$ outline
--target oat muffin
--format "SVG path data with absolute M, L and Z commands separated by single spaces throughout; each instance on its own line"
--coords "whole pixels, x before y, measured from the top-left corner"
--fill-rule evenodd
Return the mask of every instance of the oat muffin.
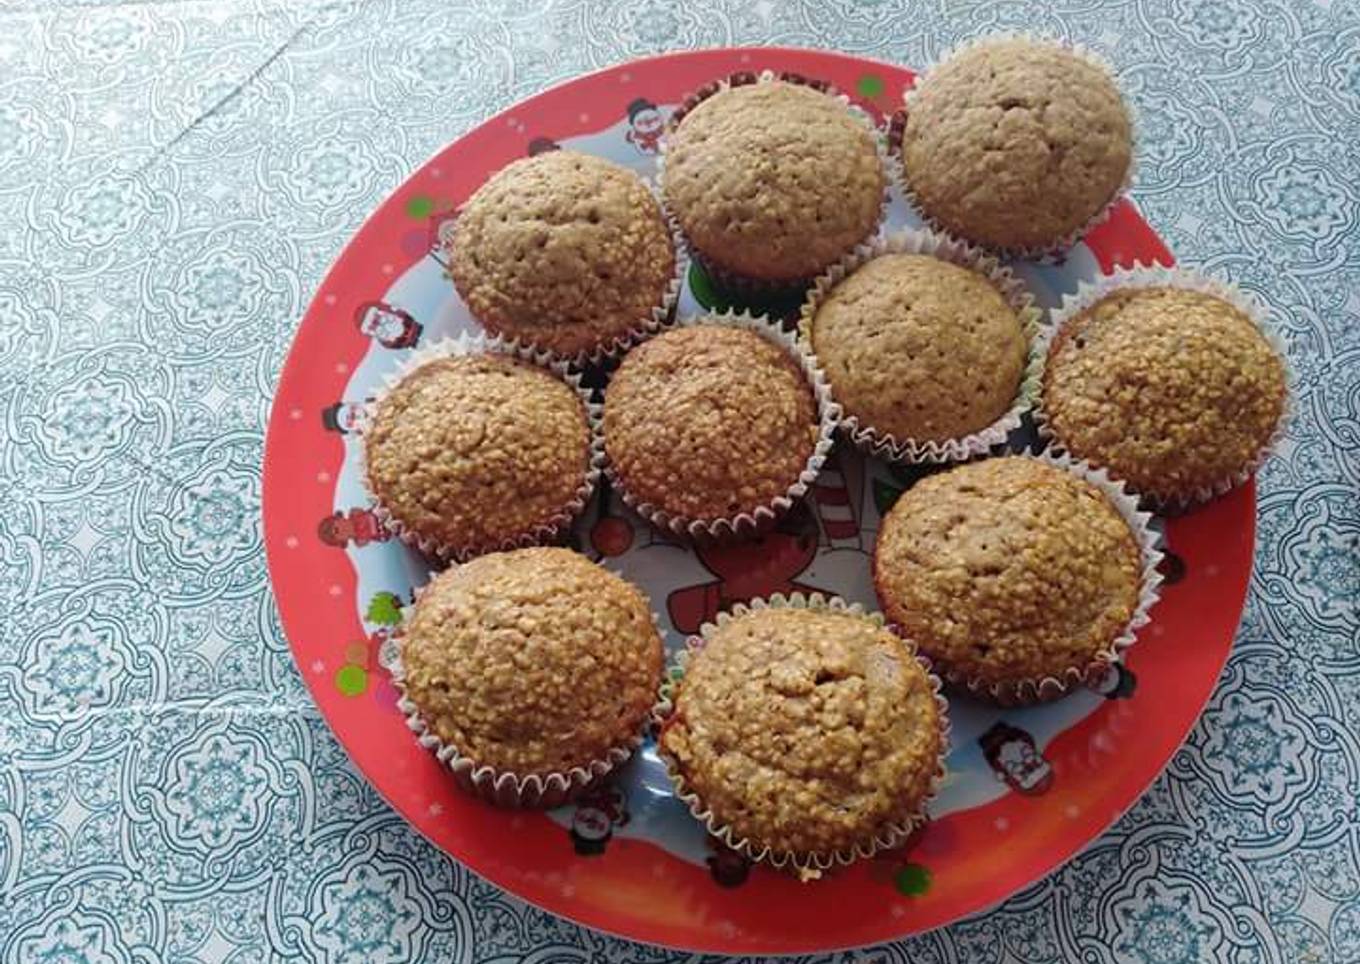
M 662 670 L 663 646 L 645 598 L 634 586 L 571 550 L 547 547 L 489 554 L 440 574 L 423 590 L 400 635 L 404 693 L 428 731 L 473 763 L 520 775 L 560 773 L 606 759 L 613 748 L 628 748 L 639 734 L 656 698 Z
M 551 371 L 504 354 L 486 353 L 435 358 L 415 368 L 380 398 L 363 438 L 367 485 L 390 526 L 407 539 L 440 556 L 462 558 L 473 553 L 507 546 L 568 523 L 588 495 L 592 433 L 586 409 L 579 393 Z
M 725 88 L 705 98 L 685 114 L 666 138 L 662 184 L 666 201 L 679 222 L 693 253 L 720 274 L 791 286 L 808 281 L 868 237 L 878 225 L 884 200 L 885 176 L 872 129 L 836 98 L 806 85 L 783 81 L 767 81 Z
M 1042 404 L 1047 430 L 1073 455 L 1107 469 L 1138 492 L 1162 501 L 1189 501 L 1242 480 L 1269 443 L 1283 414 L 1286 395 L 1285 366 L 1250 317 L 1228 301 L 1200 291 L 1171 287 L 1117 289 L 1065 323 L 1050 348 L 1043 379 Z
M 1132 129 L 1129 112 L 1112 77 L 1092 62 L 1060 45 L 1017 38 L 987 42 L 966 48 L 929 72 L 909 97 L 900 158 L 905 179 L 923 213 L 950 232 L 979 244 L 1005 249 L 1050 248 L 1082 228 L 1114 199 L 1128 178 L 1132 156 Z
M 944 441 L 980 431 L 1009 411 L 1019 390 L 1028 352 L 1028 338 L 1018 315 L 986 275 L 929 255 L 895 253 L 872 258 L 835 286 L 820 303 L 808 326 L 811 345 L 845 414 L 856 419 L 860 426 L 897 440 Z
M 949 680 L 981 688 L 1015 689 L 1048 677 L 1061 680 L 1069 670 L 1089 672 L 1129 625 L 1140 600 L 1142 557 L 1139 541 L 1117 508 L 1099 488 L 1065 469 L 1026 457 L 1004 457 L 966 464 L 922 480 L 902 495 L 882 521 L 872 566 L 881 610 Z
M 603 422 L 605 453 L 624 495 L 674 518 L 709 521 L 750 513 L 787 493 L 807 467 L 819 438 L 819 418 L 814 392 L 792 354 L 750 330 L 706 322 L 671 329 L 633 349 L 624 358 L 606 390 Z
M 570 358 L 612 351 L 615 341 L 655 324 L 654 313 L 665 308 L 677 266 L 673 239 L 656 199 L 638 176 L 626 168 L 598 157 L 562 150 L 515 161 L 496 174 L 469 199 L 460 212 L 451 235 L 449 273 L 472 314 L 487 330 Z
M 870 617 L 843 609 L 766 608 L 743 611 L 706 633 L 704 645 L 693 652 L 673 697 L 674 710 L 662 729 L 658 748 L 673 769 L 681 792 L 694 794 L 717 828 L 730 828 L 734 840 L 745 839 L 754 858 L 767 848 L 775 854 L 824 855 L 870 846 L 875 837 L 915 821 L 931 791 L 944 749 L 942 719 L 930 678 L 907 644 Z

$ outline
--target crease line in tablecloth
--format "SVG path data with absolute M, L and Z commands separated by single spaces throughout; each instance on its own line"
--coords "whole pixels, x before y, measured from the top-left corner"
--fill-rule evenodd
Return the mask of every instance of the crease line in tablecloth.
M 298 27 L 263 60 L 225 94 L 191 121 L 170 140 L 156 148 L 150 157 L 135 169 L 134 175 L 142 175 L 206 120 L 216 114 L 225 106 L 240 95 L 306 33 L 311 30 L 323 12 L 335 6 L 354 6 L 359 0 L 351 0 L 347 3 L 337 0 L 337 2 L 324 5 Z

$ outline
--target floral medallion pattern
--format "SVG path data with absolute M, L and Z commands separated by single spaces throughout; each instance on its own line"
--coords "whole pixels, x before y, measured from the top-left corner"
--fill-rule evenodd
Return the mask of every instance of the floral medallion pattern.
M 1251 592 L 1232 658 L 1193 736 L 1144 799 L 1071 863 L 988 914 L 901 943 L 835 958 L 854 962 L 1246 962 L 1360 960 L 1360 185 L 1360 7 L 1342 0 L 1080 0 L 911 4 L 894 0 L 542 0 L 482 3 L 227 0 L 213 4 L 39 4 L 0 15 L 0 522 L 0 960 L 44 962 L 265 961 L 653 962 L 686 958 L 582 930 L 494 890 L 423 841 L 358 777 L 313 707 L 283 639 L 263 562 L 259 464 L 271 397 L 296 324 L 332 260 L 368 212 L 435 149 L 507 104 L 567 77 L 660 49 L 767 43 L 826 47 L 918 66 L 979 31 L 1028 29 L 1077 39 L 1114 63 L 1138 110 L 1143 141 L 1135 200 L 1174 251 L 1259 293 L 1285 336 L 1297 388 L 1290 434 L 1260 475 L 1258 544 Z

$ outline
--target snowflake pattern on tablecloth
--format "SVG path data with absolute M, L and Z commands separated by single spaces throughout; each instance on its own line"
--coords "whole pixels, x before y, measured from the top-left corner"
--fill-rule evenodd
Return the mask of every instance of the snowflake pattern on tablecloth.
M 555 82 L 653 50 L 766 43 L 829 47 L 916 66 L 981 30 L 1031 29 L 1081 41 L 1112 61 L 1139 108 L 1145 145 L 1135 195 L 1149 222 L 1185 260 L 1233 278 L 1264 297 L 1289 344 L 1298 413 L 1280 453 L 1261 474 L 1256 572 L 1236 649 L 1208 711 L 1165 775 L 1125 817 L 1070 864 L 988 914 L 845 961 L 1332 962 L 1360 961 L 1360 610 L 1360 196 L 1353 147 L 1360 137 L 1360 9 L 1344 0 L 1083 0 L 909 4 L 886 0 L 503 1 L 459 7 L 424 0 L 297 4 L 227 0 L 217 4 L 41 6 L 0 16 L 0 590 L 0 961 L 276 960 L 669 961 L 680 957 L 584 931 L 495 890 L 422 841 L 358 776 L 315 712 L 283 639 L 263 564 L 259 461 L 270 400 L 295 326 L 333 259 L 367 213 L 429 155 L 488 115 Z M 649 91 L 620 91 L 619 117 Z

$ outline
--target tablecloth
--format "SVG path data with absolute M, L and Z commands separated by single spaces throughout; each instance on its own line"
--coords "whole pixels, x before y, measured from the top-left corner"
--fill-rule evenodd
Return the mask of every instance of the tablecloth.
M 0 15 L 0 875 L 0 959 L 7 961 L 437 960 L 498 961 L 672 960 L 680 956 L 590 933 L 500 893 L 421 840 L 364 785 L 310 703 L 280 628 L 261 549 L 260 457 L 271 396 L 295 326 L 324 271 L 366 214 L 422 160 L 480 119 L 546 86 L 607 63 L 666 49 L 759 42 L 828 47 L 919 66 L 963 38 L 993 29 L 1028 30 L 1080 40 L 1115 63 L 1140 115 L 1139 206 L 1184 262 L 1233 280 L 1265 300 L 1289 348 L 1297 415 L 1279 452 L 1261 471 L 1256 566 L 1236 648 L 1202 720 L 1163 776 L 1128 815 L 1064 869 L 977 919 L 847 958 L 868 961 L 1360 961 L 1360 157 L 1360 8 L 1351 0 L 1028 0 L 1008 3 L 754 0 L 292 2 L 8 3 Z

